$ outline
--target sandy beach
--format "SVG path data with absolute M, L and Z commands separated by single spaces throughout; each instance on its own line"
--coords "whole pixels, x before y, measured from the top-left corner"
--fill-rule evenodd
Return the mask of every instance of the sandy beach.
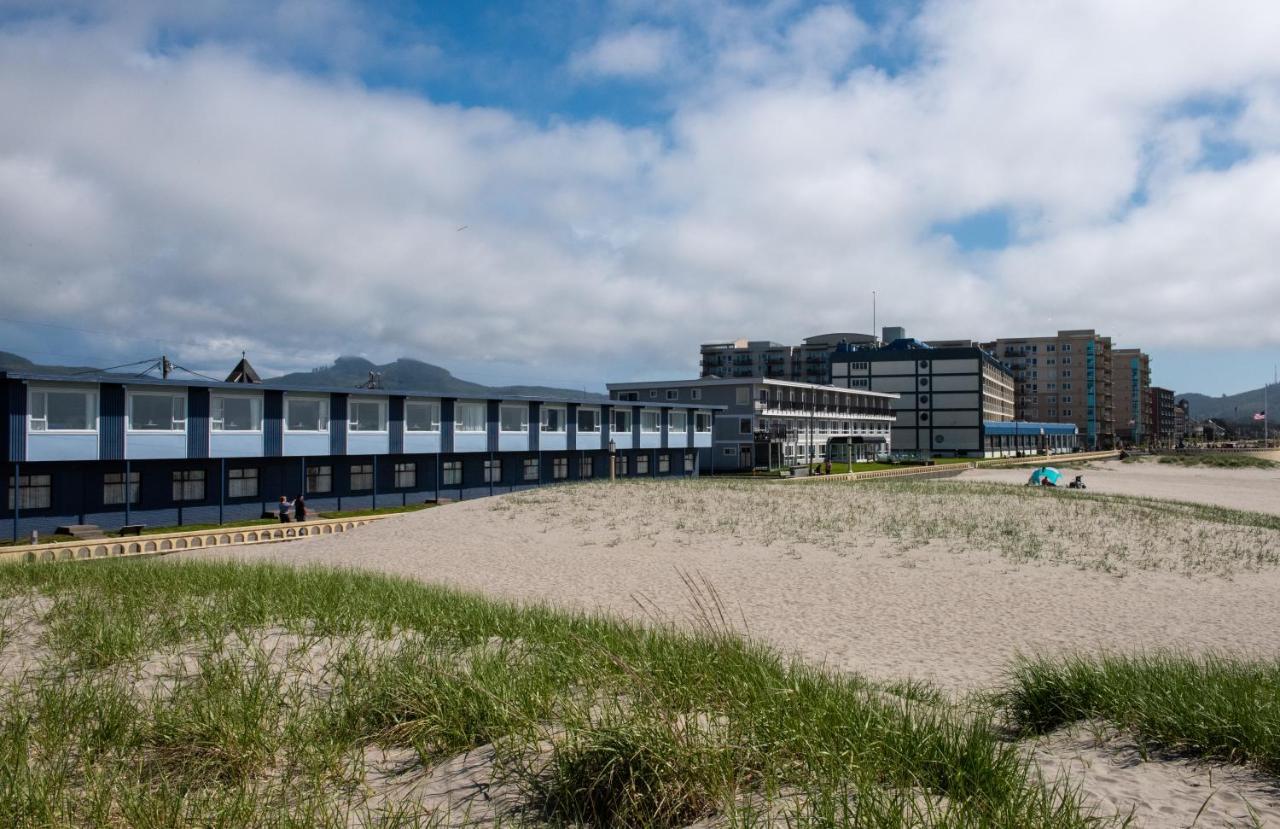
M 449 505 L 384 521 L 344 536 L 184 555 L 372 569 L 512 599 L 697 625 L 688 577 L 713 590 L 733 626 L 807 659 L 881 680 L 925 679 L 956 695 L 995 686 L 1016 655 L 1168 648 L 1188 652 L 1219 651 L 1280 658 L 1280 530 L 1214 523 L 1195 513 L 1150 514 L 1150 510 L 993 486 L 992 481 L 1025 480 L 1025 470 L 968 472 L 958 481 L 892 486 L 734 482 L 653 482 L 568 486 Z M 1044 755 L 1046 768 L 1071 768 L 1085 775 L 1090 792 L 1107 808 L 1137 808 L 1145 826 L 1179 825 L 1205 801 L 1208 770 L 1147 764 L 1133 772 L 1132 754 L 1106 746 L 1089 747 L 1068 739 Z M 1092 492 L 1144 495 L 1280 513 L 1280 474 L 1272 471 L 1191 470 L 1148 464 L 1108 463 L 1083 471 Z M 1271 782 L 1246 773 L 1229 786 L 1270 821 L 1280 822 L 1280 798 Z M 1244 814 L 1239 799 L 1209 805 L 1197 825 L 1229 825 Z

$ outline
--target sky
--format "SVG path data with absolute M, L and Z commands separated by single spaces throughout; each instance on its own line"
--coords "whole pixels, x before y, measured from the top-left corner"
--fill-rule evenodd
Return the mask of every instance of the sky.
M 874 290 L 878 321 L 923 339 L 996 339 L 1088 327 L 1152 354 L 1153 382 L 1182 392 L 1231 393 L 1260 386 L 1280 360 L 1280 7 L 1272 0 L 1101 0 L 876 2 L 573 0 L 488 3 L 324 0 L 0 0 L 0 347 L 38 361 L 108 366 L 166 354 L 184 366 L 225 375 L 244 350 L 263 374 L 308 369 L 349 353 L 382 362 L 405 356 L 439 364 L 474 382 L 551 384 L 599 391 L 605 382 L 696 376 L 699 343 L 745 337 L 790 343 L 828 331 L 871 331 Z

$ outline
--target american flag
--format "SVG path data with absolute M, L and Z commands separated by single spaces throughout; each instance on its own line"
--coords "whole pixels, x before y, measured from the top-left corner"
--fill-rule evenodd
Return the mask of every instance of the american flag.
M 1266 415 L 1265 411 L 1261 412 L 1258 412 L 1253 415 L 1253 420 L 1258 421 L 1262 421 L 1266 419 Z

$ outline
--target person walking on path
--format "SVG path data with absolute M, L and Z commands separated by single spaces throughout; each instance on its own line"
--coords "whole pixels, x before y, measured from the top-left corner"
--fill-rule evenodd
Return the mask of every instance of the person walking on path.
M 281 495 L 279 501 L 279 521 L 286 524 L 289 520 L 289 515 L 291 510 L 294 506 L 294 502 L 290 502 L 287 498 L 287 496 Z
M 299 494 L 294 503 L 294 507 L 295 521 L 301 522 L 306 520 L 307 510 L 303 496 Z

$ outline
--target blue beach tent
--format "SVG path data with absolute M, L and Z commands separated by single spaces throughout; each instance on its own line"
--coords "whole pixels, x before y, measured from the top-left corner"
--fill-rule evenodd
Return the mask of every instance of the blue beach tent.
M 1057 486 L 1063 474 L 1057 468 L 1045 466 L 1036 469 L 1032 472 L 1028 482 L 1029 485 L 1041 485 L 1046 481 L 1051 485 Z

